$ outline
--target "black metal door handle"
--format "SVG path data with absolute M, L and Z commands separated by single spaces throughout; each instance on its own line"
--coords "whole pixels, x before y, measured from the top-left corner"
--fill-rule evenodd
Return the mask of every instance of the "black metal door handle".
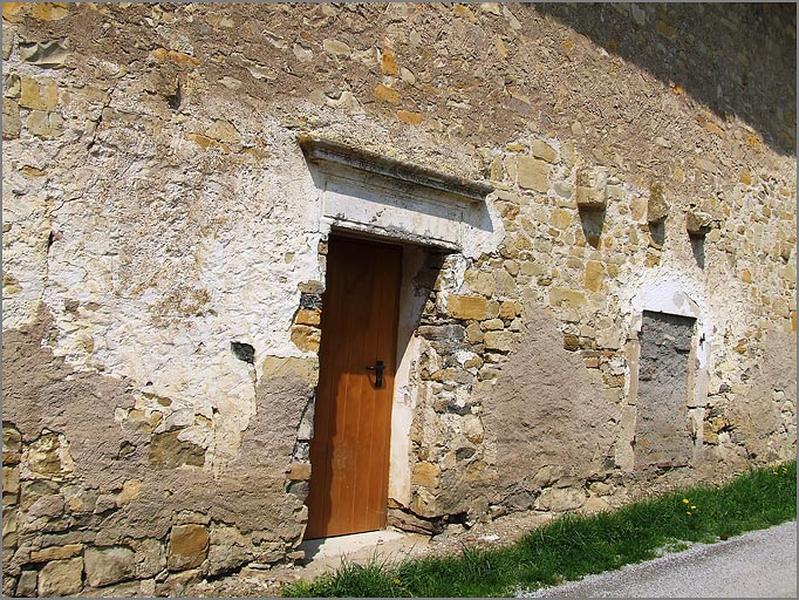
M 373 366 L 367 366 L 366 369 L 375 372 L 375 387 L 379 388 L 383 387 L 383 374 L 385 367 L 385 363 L 381 360 L 377 360 Z

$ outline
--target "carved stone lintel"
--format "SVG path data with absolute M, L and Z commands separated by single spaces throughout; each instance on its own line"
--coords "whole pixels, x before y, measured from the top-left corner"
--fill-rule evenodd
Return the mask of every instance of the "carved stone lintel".
M 336 163 L 347 167 L 416 185 L 445 192 L 472 202 L 482 202 L 495 188 L 486 184 L 442 173 L 423 167 L 407 163 L 358 148 L 350 147 L 334 141 L 319 139 L 309 135 L 299 135 L 298 142 L 307 160 L 314 163 Z

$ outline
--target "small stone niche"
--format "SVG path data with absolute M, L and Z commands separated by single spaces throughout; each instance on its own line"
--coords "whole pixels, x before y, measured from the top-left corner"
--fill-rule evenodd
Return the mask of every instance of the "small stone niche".
M 695 209 L 687 211 L 686 220 L 686 230 L 688 234 L 693 254 L 700 268 L 704 268 L 705 262 L 705 250 L 704 248 L 706 235 L 714 228 L 718 228 L 719 224 L 711 215 Z
M 650 186 L 650 192 L 647 204 L 647 219 L 650 233 L 651 245 L 657 248 L 662 248 L 665 242 L 665 222 L 669 212 L 669 207 L 662 184 L 654 181 Z
M 582 227 L 587 243 L 597 249 L 600 244 L 607 203 L 607 182 L 608 176 L 607 169 L 600 167 L 583 167 L 577 170 L 576 179 L 576 189 L 575 196 Z
M 578 170 L 576 176 L 576 202 L 580 211 L 605 211 L 607 203 L 607 194 L 606 190 L 608 174 L 606 169 L 599 167 L 593 168 L 583 167 Z

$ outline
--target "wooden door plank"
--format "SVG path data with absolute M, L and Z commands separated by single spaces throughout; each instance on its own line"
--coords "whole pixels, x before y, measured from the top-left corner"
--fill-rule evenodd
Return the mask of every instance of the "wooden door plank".
M 378 417 L 379 408 L 378 403 L 381 399 L 380 390 L 375 388 L 372 374 L 366 372 L 364 379 L 364 390 L 360 397 L 362 408 L 362 418 L 359 424 L 358 437 L 361 469 L 357 477 L 357 486 L 355 491 L 358 513 L 355 517 L 358 529 L 365 530 L 380 528 L 373 517 L 374 508 L 370 503 L 370 489 L 379 484 L 375 479 L 372 448 L 375 421 Z M 370 334 L 364 341 L 364 360 L 366 364 L 374 364 L 376 360 L 388 358 L 380 355 L 379 350 L 381 324 L 384 318 L 382 312 L 383 308 L 380 303 L 381 275 L 384 267 L 382 247 L 373 247 L 370 259 L 371 281 L 370 298 L 364 320 Z
M 376 445 L 373 455 L 375 464 L 371 470 L 377 478 L 371 490 L 374 494 L 371 500 L 371 505 L 376 512 L 374 525 L 381 529 L 385 524 L 388 484 L 389 454 L 389 445 L 391 429 L 391 408 L 393 396 L 396 367 L 397 328 L 398 318 L 399 290 L 401 278 L 401 249 L 397 247 L 385 247 L 385 257 L 381 260 L 385 266 L 382 272 L 383 276 L 379 286 L 380 296 L 377 303 L 383 310 L 382 328 L 377 337 L 380 354 L 386 358 L 386 382 L 379 401 L 379 412 L 373 426 L 373 435 Z

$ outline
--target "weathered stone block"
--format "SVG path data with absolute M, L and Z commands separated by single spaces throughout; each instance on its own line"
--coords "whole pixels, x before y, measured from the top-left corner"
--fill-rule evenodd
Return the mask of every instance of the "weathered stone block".
M 503 329 L 505 325 L 502 319 L 497 318 L 493 319 L 489 319 L 481 322 L 480 325 L 483 331 L 491 331 Z
M 17 508 L 7 508 L 3 510 L 2 540 L 4 549 L 12 549 L 16 547 L 17 541 Z
M 218 149 L 225 153 L 230 153 L 230 147 L 212 138 L 202 134 L 194 132 L 190 132 L 185 135 L 186 139 L 193 142 L 201 148 L 205 150 L 212 149 Z
M 40 82 L 32 78 L 23 76 L 20 81 L 21 86 L 20 91 L 19 105 L 32 110 L 50 111 L 57 105 L 58 99 L 58 90 L 55 81 L 49 78 L 44 79 Z
M 53 478 L 70 473 L 74 467 L 72 460 L 66 448 L 62 448 L 61 441 L 57 433 L 45 432 L 37 440 L 32 443 L 28 451 L 28 462 L 31 472 L 36 476 L 47 478 Z
M 188 441 L 178 439 L 183 429 L 178 429 L 170 431 L 154 434 L 151 440 L 149 452 L 149 462 L 153 467 L 161 469 L 177 468 L 182 465 L 201 466 L 205 463 L 205 449 L 198 445 Z
M 138 578 L 152 577 L 163 571 L 166 566 L 166 559 L 162 542 L 159 540 L 151 538 L 145 538 L 130 541 L 131 545 L 134 552 L 136 576 Z
M 39 42 L 20 42 L 19 47 L 20 57 L 24 60 L 40 67 L 53 68 L 59 68 L 63 67 L 70 56 L 66 39 L 62 40 L 51 40 Z
M 466 320 L 481 320 L 486 318 L 487 310 L 487 300 L 481 296 L 449 295 L 447 307 L 449 314 L 455 318 Z
M 326 52 L 335 56 L 342 57 L 346 57 L 350 55 L 351 49 L 349 45 L 339 40 L 331 38 L 324 40 L 323 47 Z
M 549 188 L 549 183 L 551 168 L 549 164 L 543 160 L 525 156 L 517 156 L 517 181 L 520 187 L 538 192 L 545 193 Z
M 593 292 L 597 292 L 601 289 L 604 277 L 604 265 L 599 261 L 589 260 L 586 264 L 584 283 L 586 289 Z
M 46 564 L 38 574 L 38 596 L 62 596 L 74 594 L 80 591 L 83 586 L 83 557 L 77 557 L 73 559 L 52 561 Z
M 210 538 L 207 530 L 204 526 L 195 524 L 173 526 L 170 533 L 170 542 L 167 563 L 169 570 L 176 571 L 197 567 L 204 561 L 207 556 Z
M 288 479 L 292 481 L 303 481 L 310 480 L 311 477 L 312 465 L 306 462 L 295 462 L 291 464 L 288 474 Z
M 468 285 L 472 292 L 488 297 L 492 296 L 494 294 L 496 287 L 496 283 L 493 273 L 482 271 L 477 271 L 474 269 L 469 269 L 463 278 Z
M 395 90 L 382 84 L 378 84 L 374 90 L 374 94 L 375 98 L 381 101 L 396 105 L 400 103 L 400 94 Z
M 45 517 L 53 519 L 62 516 L 64 509 L 64 501 L 62 496 L 55 494 L 43 496 L 37 499 L 29 506 L 28 511 L 29 516 L 36 517 Z
M 650 192 L 647 204 L 647 220 L 650 224 L 662 221 L 668 216 L 669 208 L 665 195 L 663 185 L 657 182 L 653 182 L 650 186 Z
M 397 509 L 390 509 L 388 512 L 388 523 L 393 526 L 404 531 L 409 531 L 427 535 L 436 534 L 441 532 L 444 528 L 436 521 L 423 519 L 411 513 Z
M 484 334 L 484 342 L 486 349 L 506 352 L 511 350 L 513 342 L 513 334 L 508 331 L 489 331 Z
M 587 301 L 585 296 L 582 292 L 556 287 L 550 289 L 550 303 L 552 306 L 578 308 L 586 305 Z
M 124 481 L 122 491 L 117 496 L 116 501 L 116 505 L 120 507 L 136 499 L 140 495 L 142 483 L 141 480 L 135 479 Z
M 22 83 L 19 76 L 15 73 L 9 73 L 6 77 L 4 86 L 3 87 L 3 98 L 11 98 L 18 99 L 22 93 Z
M 221 142 L 232 143 L 238 142 L 240 140 L 240 136 L 237 130 L 230 122 L 223 120 L 216 120 L 205 132 L 206 135 L 211 138 Z
M 316 385 L 318 378 L 318 360 L 314 358 L 281 357 L 271 356 L 266 356 L 262 364 L 262 372 L 266 378 L 295 377 L 312 385 Z
M 56 136 L 60 133 L 63 122 L 61 117 L 56 113 L 37 110 L 30 111 L 26 124 L 30 133 L 39 137 L 47 138 Z
M 193 569 L 177 573 L 171 573 L 163 580 L 156 579 L 155 596 L 159 597 L 166 596 L 182 596 L 187 595 L 187 587 L 192 584 L 201 580 L 202 572 L 198 569 Z
M 712 425 L 707 421 L 703 421 L 703 440 L 705 444 L 713 445 L 717 445 L 719 443 L 719 439 L 718 432 L 713 429 Z
M 12 139 L 18 137 L 21 131 L 21 123 L 19 109 L 19 105 L 13 100 L 4 97 L 3 102 L 3 139 Z
M 21 449 L 21 434 L 16 428 L 4 424 L 3 429 L 3 465 L 17 464 L 19 461 Z
M 318 352 L 321 340 L 321 334 L 320 330 L 314 327 L 310 327 L 305 325 L 296 325 L 291 328 L 291 340 L 299 350 L 306 352 Z
M 416 112 L 404 110 L 398 110 L 396 114 L 398 119 L 402 122 L 411 125 L 418 126 L 423 122 L 424 118 L 422 114 Z
M 519 307 L 517 302 L 508 300 L 501 303 L 499 309 L 499 316 L 503 319 L 512 319 L 516 317 L 519 313 Z
M 4 499 L 8 495 L 16 496 L 19 491 L 19 468 L 16 466 L 3 466 L 3 484 L 2 491 Z
M 576 177 L 576 201 L 579 208 L 590 210 L 603 210 L 606 206 L 606 202 L 607 170 L 600 167 L 593 168 L 583 167 L 578 170 Z
M 37 3 L 32 6 L 31 17 L 38 20 L 49 21 L 61 20 L 67 16 L 69 12 L 69 6 L 64 4 L 60 3 L 41 2 L 43 3 Z
M 686 219 L 686 229 L 690 236 L 697 237 L 705 236 L 710 230 L 718 227 L 718 222 L 709 214 L 699 211 L 692 211 L 687 212 Z
M 254 557 L 250 549 L 251 543 L 249 539 L 243 535 L 234 527 L 218 525 L 211 530 L 210 544 L 208 556 L 208 570 L 211 575 L 217 575 L 235 569 Z
M 586 499 L 583 489 L 569 488 L 550 488 L 543 491 L 540 496 L 538 502 L 539 508 L 550 510 L 554 512 L 562 512 L 579 509 L 585 503 Z
M 563 230 L 569 227 L 573 220 L 573 216 L 572 211 L 560 208 L 557 208 L 552 211 L 550 221 L 553 226 L 559 229 Z
M 438 477 L 441 469 L 436 464 L 428 462 L 419 462 L 414 467 L 412 477 L 412 484 L 430 488 L 435 488 L 438 484 Z
M 311 325 L 316 326 L 320 324 L 321 316 L 320 310 L 316 309 L 307 309 L 301 308 L 297 313 L 295 317 L 295 323 L 301 325 Z
M 578 336 L 571 334 L 564 334 L 564 340 L 563 345 L 564 349 L 571 351 L 575 351 L 579 349 L 580 345 Z
M 16 589 L 16 596 L 21 597 L 32 597 L 36 595 L 38 572 L 31 570 L 23 570 L 20 575 Z
M 477 344 L 482 343 L 483 339 L 483 333 L 480 325 L 476 323 L 471 323 L 466 329 L 466 338 L 469 343 L 473 344 Z
M 556 162 L 557 154 L 555 150 L 550 145 L 545 142 L 540 140 L 535 140 L 531 146 L 531 152 L 534 157 L 545 161 L 549 163 L 553 163 Z
M 88 548 L 84 554 L 86 576 L 88 584 L 93 587 L 99 587 L 130 579 L 134 576 L 134 552 L 128 548 L 122 547 L 100 548 Z
M 100 514 L 117 508 L 116 497 L 108 494 L 102 494 L 97 497 L 94 508 L 94 514 Z
M 79 555 L 83 549 L 83 544 L 70 544 L 61 546 L 53 546 L 39 550 L 35 550 L 31 551 L 30 558 L 31 562 L 46 562 L 56 560 L 61 560 L 74 557 Z
M 463 426 L 462 426 L 465 437 L 471 442 L 475 444 L 481 444 L 484 438 L 484 428 L 479 417 L 470 414 L 463 417 Z
M 601 497 L 590 496 L 583 506 L 583 511 L 588 514 L 594 514 L 611 510 L 612 507 L 606 499 Z

